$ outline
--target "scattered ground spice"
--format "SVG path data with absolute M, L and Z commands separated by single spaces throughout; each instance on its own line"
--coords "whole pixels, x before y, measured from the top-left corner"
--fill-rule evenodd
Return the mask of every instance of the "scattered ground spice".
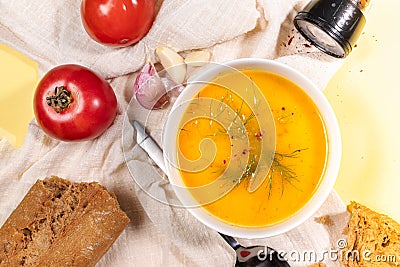
M 311 53 L 311 52 L 303 50 L 303 48 L 312 48 L 312 45 L 308 43 L 303 43 L 302 45 L 300 44 L 295 46 L 295 50 L 296 49 L 298 53 L 307 53 L 307 54 Z M 296 37 L 296 34 L 292 34 L 294 35 L 287 35 L 288 39 L 287 44 L 286 42 L 282 42 L 281 45 L 285 47 L 291 46 L 293 42 L 295 37 Z M 303 41 L 304 41 L 302 37 L 303 36 L 298 36 L 298 40 Z M 294 33 L 295 31 L 295 29 L 291 29 L 291 32 Z
M 294 38 L 294 36 L 290 37 L 290 38 L 288 42 L 288 45 L 292 45 L 291 44 Z
M 314 220 L 318 223 L 328 226 L 332 226 L 334 223 L 330 216 L 328 215 L 323 215 L 325 216 L 318 217 L 317 216 Z

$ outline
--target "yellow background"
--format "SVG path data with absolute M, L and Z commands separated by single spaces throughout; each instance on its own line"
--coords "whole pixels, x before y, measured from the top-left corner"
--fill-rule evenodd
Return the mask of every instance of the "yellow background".
M 400 222 L 400 88 L 399 84 L 400 74 L 400 31 L 397 18 L 400 7 L 400 0 L 381 0 L 372 2 L 372 6 L 367 15 L 367 24 L 357 46 L 345 61 L 344 65 L 334 76 L 325 90 L 326 95 L 336 113 L 341 129 L 343 145 L 342 164 L 335 188 L 345 202 L 356 200 L 378 211 L 386 213 Z M 5 46 L 0 44 L 0 80 L 2 84 L 0 92 L 0 135 L 6 136 L 13 145 L 21 146 L 26 132 L 29 121 L 33 118 L 32 103 L 33 94 L 37 80 L 37 64 L 31 60 Z

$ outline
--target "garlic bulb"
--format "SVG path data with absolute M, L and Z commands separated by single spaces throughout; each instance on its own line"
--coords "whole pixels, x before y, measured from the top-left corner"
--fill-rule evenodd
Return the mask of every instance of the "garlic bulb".
M 135 96 L 140 105 L 147 109 L 159 109 L 163 107 L 169 100 L 169 96 L 164 85 L 157 72 L 152 62 L 148 60 L 148 62 L 144 65 L 142 69 L 137 76 L 134 85 L 134 90 Z

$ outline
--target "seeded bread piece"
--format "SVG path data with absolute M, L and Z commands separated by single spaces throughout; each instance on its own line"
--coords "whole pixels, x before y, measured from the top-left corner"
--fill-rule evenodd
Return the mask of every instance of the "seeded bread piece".
M 344 258 L 341 263 L 346 267 L 373 267 L 377 266 L 381 267 L 388 266 L 400 266 L 400 224 L 387 216 L 373 211 L 366 207 L 355 202 L 351 202 L 347 209 L 351 212 L 351 216 L 345 232 L 348 233 L 347 246 L 346 250 L 353 251 L 358 251 L 360 256 L 358 261 L 350 256 L 348 259 Z
M 0 266 L 87 266 L 94 266 L 110 247 L 128 224 L 130 220 L 121 209 L 114 195 L 109 193 L 106 188 L 96 183 L 72 183 L 66 180 L 54 176 L 44 180 L 39 180 L 33 185 L 19 205 L 12 213 L 0 229 Z

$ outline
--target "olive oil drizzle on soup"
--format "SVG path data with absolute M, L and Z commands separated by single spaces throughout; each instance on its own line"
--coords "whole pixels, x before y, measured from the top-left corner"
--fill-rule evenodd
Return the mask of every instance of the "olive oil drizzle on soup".
M 250 193 L 247 189 L 249 177 L 245 177 L 227 194 L 221 198 L 209 204 L 203 206 L 207 211 L 222 220 L 235 225 L 257 227 L 271 225 L 290 217 L 302 208 L 311 197 L 318 186 L 325 169 L 327 153 L 327 138 L 324 124 L 320 114 L 310 98 L 294 83 L 281 76 L 260 70 L 244 70 L 243 73 L 249 77 L 260 89 L 267 100 L 272 111 L 276 127 L 276 161 L 280 166 L 273 165 L 268 175 L 261 186 L 254 192 Z M 178 135 L 178 143 L 181 153 L 188 159 L 195 160 L 200 157 L 199 144 L 203 139 L 208 138 L 213 140 L 217 148 L 217 152 L 213 161 L 206 169 L 198 172 L 181 171 L 182 179 L 186 186 L 193 187 L 209 183 L 221 175 L 230 160 L 230 137 L 222 126 L 216 122 L 211 124 L 209 119 L 198 119 L 187 122 L 181 122 L 181 129 Z M 244 153 L 257 154 L 263 131 L 257 128 L 256 119 L 251 120 L 251 111 L 248 107 L 239 109 L 240 97 L 232 93 L 231 102 L 227 104 L 234 110 L 241 110 L 239 115 L 245 124 L 249 142 L 249 148 Z M 207 97 L 220 100 L 226 96 L 228 90 L 213 84 L 205 85 L 192 101 L 199 97 Z M 189 105 L 187 112 L 191 112 L 195 105 Z M 284 172 L 289 170 L 292 177 L 288 178 L 288 174 Z M 257 114 L 259 120 L 263 115 Z

